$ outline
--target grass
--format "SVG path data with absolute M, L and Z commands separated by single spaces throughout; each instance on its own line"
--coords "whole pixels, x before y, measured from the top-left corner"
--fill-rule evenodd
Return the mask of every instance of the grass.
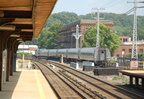
M 117 75 L 113 77 L 112 80 L 120 81 L 127 84 L 129 83 L 129 79 L 126 77 L 122 75 L 118 76 Z

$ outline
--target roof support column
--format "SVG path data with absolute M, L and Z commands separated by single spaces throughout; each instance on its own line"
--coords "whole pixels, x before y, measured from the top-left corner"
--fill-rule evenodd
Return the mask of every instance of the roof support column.
M 135 86 L 138 87 L 139 85 L 139 78 L 137 77 L 135 77 Z
M 11 52 L 10 61 L 10 76 L 14 75 L 13 74 L 13 68 L 14 56 L 14 52 L 15 46 L 14 45 L 17 38 L 10 38 L 10 43 L 11 41 L 10 46 L 10 54 Z
M 142 87 L 144 90 L 144 78 L 142 78 Z
M 14 52 L 13 55 L 14 53 L 13 58 L 13 72 L 16 72 L 16 65 L 17 53 L 18 45 L 20 44 L 19 41 L 15 40 L 13 44 L 14 48 L 13 47 Z
M 9 81 L 10 69 L 10 58 L 11 54 L 10 56 L 11 52 L 10 54 L 10 48 L 8 46 L 7 53 L 8 53 L 7 56 L 7 62 L 6 75 L 6 81 Z
M 13 64 L 13 72 L 16 72 L 16 61 L 17 55 L 16 51 L 14 51 Z
M 6 81 L 9 81 L 9 53 L 10 55 L 9 50 L 9 41 L 8 43 L 9 38 L 12 33 L 12 32 L 7 31 L 3 31 L 3 36 L 2 37 L 4 38 L 3 43 L 3 49 L 7 49 L 7 54 L 6 58 L 7 56 L 6 65 L 6 79 L 5 77 Z
M 1 33 L 0 40 L 0 92 L 2 89 L 2 74 L 3 62 L 3 41 L 4 41 L 3 37 L 3 33 Z
M 133 85 L 133 76 L 129 76 L 130 78 L 130 85 Z
M 10 52 L 11 53 L 10 60 L 10 76 L 13 76 L 13 53 L 14 53 L 12 49 Z

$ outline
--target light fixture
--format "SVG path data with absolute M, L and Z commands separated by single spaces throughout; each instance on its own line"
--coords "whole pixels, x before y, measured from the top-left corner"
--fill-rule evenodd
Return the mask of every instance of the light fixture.
M 2 25 L 1 27 L 0 25 L 0 30 L 15 30 L 16 27 L 13 25 Z
M 10 37 L 20 37 L 20 34 L 11 34 Z

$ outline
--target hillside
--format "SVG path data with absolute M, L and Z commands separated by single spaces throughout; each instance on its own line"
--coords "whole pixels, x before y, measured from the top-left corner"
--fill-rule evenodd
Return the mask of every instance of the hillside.
M 96 14 L 92 14 L 80 15 L 79 16 L 76 14 L 72 12 L 61 12 L 59 13 L 55 13 L 51 15 L 47 21 L 43 30 L 39 37 L 32 40 L 34 41 L 30 42 L 26 42 L 25 44 L 35 44 L 42 45 L 47 46 L 47 43 L 44 45 L 44 43 L 40 44 L 41 41 L 43 41 L 43 37 L 44 39 L 48 34 L 47 33 L 51 32 L 55 32 L 57 35 L 56 30 L 59 30 L 63 26 L 79 20 L 82 19 L 92 19 L 97 17 Z M 112 13 L 101 13 L 100 16 L 100 18 L 107 20 L 110 20 L 114 22 L 114 25 L 113 32 L 120 36 L 128 36 L 132 37 L 133 25 L 133 15 L 118 14 Z M 137 37 L 138 35 L 138 40 L 142 40 L 144 37 L 144 16 L 138 16 L 137 19 L 138 34 Z M 51 36 L 51 40 L 53 39 Z M 49 39 L 49 37 L 46 38 Z M 55 46 L 57 45 L 56 43 Z M 44 37 L 42 36 L 46 36 Z
M 132 36 L 133 19 L 133 15 L 120 14 L 108 13 L 102 13 L 101 12 L 100 17 L 106 20 L 110 20 L 114 22 L 114 27 L 113 31 L 117 33 L 120 36 Z M 97 14 L 90 14 L 82 15 L 78 16 L 77 14 L 70 12 L 61 12 L 59 13 L 55 13 L 51 15 L 47 22 L 45 27 L 48 27 L 54 23 L 61 22 L 65 24 L 66 25 L 79 20 L 82 19 L 91 19 L 97 16 L 95 15 Z M 138 23 L 138 39 L 140 39 L 140 40 L 144 38 L 144 16 L 138 16 L 137 20 L 138 19 L 137 25 Z

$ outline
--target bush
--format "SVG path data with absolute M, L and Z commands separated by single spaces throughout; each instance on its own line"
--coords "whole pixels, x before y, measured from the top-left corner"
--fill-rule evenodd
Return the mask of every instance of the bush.
M 23 53 L 25 57 L 31 57 L 32 55 L 32 53 L 22 52 L 21 52 L 17 53 L 18 58 L 19 57 L 22 57 Z
M 110 61 L 111 63 L 116 62 L 118 62 L 114 59 L 110 59 Z

